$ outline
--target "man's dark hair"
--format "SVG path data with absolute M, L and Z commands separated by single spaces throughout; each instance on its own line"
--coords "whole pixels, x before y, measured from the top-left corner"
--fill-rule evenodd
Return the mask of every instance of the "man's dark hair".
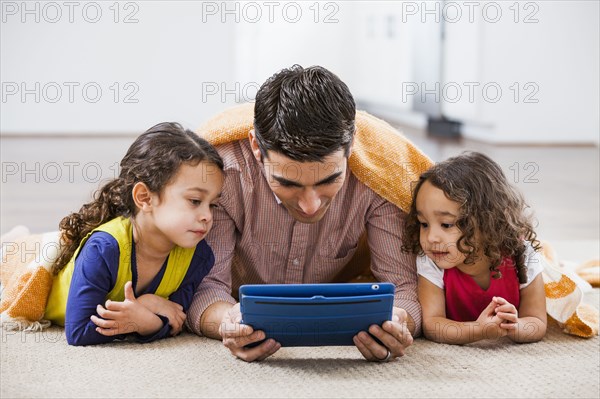
M 353 97 L 348 88 L 336 75 L 324 68 L 317 66 L 306 68 L 295 65 L 277 73 L 268 79 L 257 92 L 254 111 L 254 131 L 262 156 L 266 159 L 268 151 L 272 150 L 292 159 L 302 162 L 312 162 L 319 161 L 342 148 L 346 157 L 348 157 L 355 130 L 355 119 L 356 107 Z

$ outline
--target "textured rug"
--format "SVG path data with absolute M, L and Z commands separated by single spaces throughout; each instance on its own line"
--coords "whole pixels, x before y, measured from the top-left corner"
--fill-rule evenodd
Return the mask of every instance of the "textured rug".
M 389 363 L 367 363 L 354 347 L 284 348 L 264 362 L 248 363 L 233 358 L 220 342 L 185 333 L 177 337 L 148 344 L 123 342 L 93 347 L 68 347 L 63 330 L 55 327 L 40 333 L 1 332 L 0 398 L 93 398 L 158 397 L 190 398 L 195 397 L 230 398 L 326 397 L 331 398 L 399 398 L 406 397 L 443 398 L 459 397 L 496 398 L 600 398 L 600 342 L 598 337 L 584 339 L 563 334 L 556 325 L 551 325 L 545 338 L 540 342 L 532 344 L 513 344 L 508 340 L 486 341 L 464 346 L 450 346 L 417 339 L 405 357 Z M 599 306 L 600 290 L 596 289 L 586 295 L 586 302 Z

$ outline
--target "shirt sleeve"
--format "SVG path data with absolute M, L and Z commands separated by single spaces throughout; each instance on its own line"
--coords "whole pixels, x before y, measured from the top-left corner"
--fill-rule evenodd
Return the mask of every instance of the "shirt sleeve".
M 87 241 L 81 249 L 75 261 L 74 269 L 68 296 L 65 319 L 65 331 L 68 344 L 77 346 L 98 344 L 109 342 L 119 338 L 123 339 L 125 335 L 115 336 L 105 336 L 96 332 L 96 326 L 90 319 L 91 315 L 97 315 L 96 308 L 98 304 L 104 304 L 108 293 L 115 286 L 119 264 L 119 248 L 115 238 L 104 232 L 95 232 Z
M 92 234 L 81 249 L 76 260 L 68 296 L 65 320 L 65 331 L 68 343 L 75 346 L 92 345 L 110 342 L 116 339 L 124 339 L 129 335 L 133 335 L 140 343 L 148 342 L 168 336 L 170 330 L 167 318 L 159 316 L 163 322 L 162 328 L 154 334 L 144 336 L 137 334 L 123 334 L 115 336 L 104 336 L 96 331 L 96 325 L 89 319 L 93 315 L 100 317 L 96 311 L 97 304 L 104 304 L 107 296 L 116 283 L 118 272 L 120 251 L 116 239 L 107 233 L 97 232 Z
M 542 254 L 534 249 L 530 242 L 526 242 L 525 259 L 525 264 L 527 268 L 527 282 L 523 284 L 520 284 L 520 289 L 527 287 L 535 278 L 539 274 L 543 271 L 546 266 L 545 262 L 547 262 Z
M 234 195 L 237 191 L 234 185 L 237 180 L 235 174 L 226 174 L 225 185 L 222 191 L 223 195 L 220 202 L 220 206 L 213 211 L 213 226 L 206 239 L 214 254 L 214 265 L 209 273 L 204 278 L 195 291 L 186 319 L 186 324 L 190 330 L 198 335 L 202 335 L 200 323 L 202 315 L 209 306 L 217 302 L 224 302 L 235 304 L 236 300 L 231 295 L 232 287 L 231 270 L 236 242 L 236 225 L 230 213 L 237 205 L 237 201 L 243 201 Z
M 379 196 L 367 215 L 367 235 L 371 258 L 371 266 L 374 276 L 380 280 L 394 283 L 396 287 L 395 300 L 395 306 L 402 308 L 412 317 L 416 327 L 415 336 L 421 335 L 421 308 L 417 296 L 417 275 L 414 255 L 403 252 L 401 248 L 405 214 L 394 205 Z
M 438 267 L 432 260 L 425 255 L 417 257 L 417 273 L 422 276 L 435 285 L 444 290 L 443 274 L 444 274 L 443 270 Z

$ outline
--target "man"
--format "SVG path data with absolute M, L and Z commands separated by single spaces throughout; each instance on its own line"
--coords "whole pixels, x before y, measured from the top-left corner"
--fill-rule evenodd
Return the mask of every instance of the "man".
M 254 129 L 250 129 L 247 139 L 220 144 L 215 142 L 225 164 L 225 183 L 219 208 L 214 210 L 214 226 L 207 239 L 215 254 L 216 265 L 198 288 L 187 316 L 188 325 L 195 333 L 222 340 L 232 354 L 246 361 L 262 360 L 276 352 L 281 346 L 270 339 L 253 348 L 244 348 L 248 344 L 265 339 L 264 333 L 242 324 L 239 306 L 231 295 L 243 284 L 282 283 L 286 284 L 340 282 L 357 276 L 356 262 L 351 261 L 365 233 L 370 251 L 371 270 L 377 280 L 393 282 L 396 286 L 393 319 L 380 326 L 372 325 L 369 330 L 383 345 L 363 331 L 354 336 L 354 343 L 366 360 L 385 361 L 401 356 L 412 343 L 412 336 L 420 334 L 421 312 L 416 293 L 417 280 L 414 257 L 400 252 L 404 212 L 361 182 L 347 166 L 353 149 L 356 110 L 354 100 L 348 88 L 336 75 L 321 67 L 303 68 L 297 65 L 278 73 L 266 81 L 257 93 L 254 108 Z

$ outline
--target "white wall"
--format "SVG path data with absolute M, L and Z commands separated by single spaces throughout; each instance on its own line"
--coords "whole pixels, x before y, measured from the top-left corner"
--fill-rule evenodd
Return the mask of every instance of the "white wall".
M 1 133 L 138 133 L 160 121 L 178 121 L 193 129 L 223 107 L 220 94 L 210 94 L 206 88 L 221 87 L 221 81 L 233 88 L 234 62 L 232 23 L 224 23 L 218 18 L 203 18 L 202 4 L 194 2 L 145 2 L 119 3 L 118 23 L 114 23 L 115 15 L 114 2 L 96 2 L 102 13 L 97 23 L 87 22 L 96 19 L 96 7 L 88 7 L 85 14 L 82 7 L 92 2 L 82 2 L 72 13 L 73 23 L 69 22 L 69 8 L 58 2 L 63 17 L 52 23 L 58 15 L 55 8 L 44 8 L 45 2 L 3 2 L 1 34 L 2 108 Z M 22 96 L 21 84 L 35 93 Z M 73 87 L 73 98 L 69 98 L 69 84 Z M 34 13 L 23 13 L 23 4 Z M 136 23 L 123 23 L 127 16 Z M 102 94 L 98 97 L 95 87 L 100 87 Z M 56 87 L 61 88 L 62 95 L 59 99 Z M 225 98 L 233 104 L 233 95 Z M 87 84 L 87 97 L 82 89 Z M 18 92 L 12 95 L 16 84 Z M 116 92 L 120 97 L 115 101 Z
M 196 2 L 137 1 L 118 3 L 120 13 L 116 24 L 113 2 L 99 2 L 103 16 L 98 23 L 87 22 L 81 8 L 93 2 L 81 2 L 73 14 L 74 22 L 69 22 L 68 9 L 60 2 L 62 18 L 53 24 L 54 9 L 43 10 L 45 2 L 2 2 L 1 47 L 2 96 L 0 126 L 1 133 L 137 133 L 159 121 L 175 120 L 194 128 L 215 113 L 235 103 L 252 100 L 259 85 L 272 74 L 295 63 L 306 66 L 318 64 L 333 70 L 346 82 L 361 105 L 388 118 L 423 127 L 424 115 L 414 112 L 421 93 L 406 96 L 406 84 L 423 85 L 431 91 L 439 50 L 434 37 L 442 25 L 431 11 L 437 2 L 392 1 L 354 2 Z M 463 92 L 459 102 L 446 101 L 453 91 L 442 92 L 439 105 L 446 116 L 467 122 L 466 135 L 487 141 L 536 142 L 599 142 L 599 10 L 597 1 L 539 1 L 535 2 L 500 2 L 503 14 L 499 22 L 491 23 L 482 18 L 482 8 L 491 2 L 476 2 L 475 21 L 468 21 L 467 6 L 462 2 L 445 2 L 462 8 L 463 14 L 458 23 L 447 23 L 441 86 L 448 83 L 461 85 Z M 504 93 L 497 103 L 485 102 L 481 88 L 490 82 L 499 85 Z M 84 98 L 81 88 L 90 82 L 104 91 L 95 104 Z M 33 94 L 22 95 L 22 84 L 33 90 L 39 82 L 39 103 Z M 467 82 L 477 83 L 474 101 L 469 101 Z M 521 21 L 533 11 L 538 23 L 526 24 Z M 54 85 L 62 87 L 62 97 L 54 104 Z M 75 84 L 74 101 L 69 103 L 68 82 Z M 539 89 L 532 97 L 539 103 L 525 103 L 525 95 Z M 24 15 L 22 5 L 42 8 Z M 519 23 L 514 23 L 514 4 L 519 4 Z M 515 82 L 519 83 L 519 101 L 514 103 Z M 115 102 L 115 82 L 119 83 L 119 100 Z M 122 23 L 127 14 L 138 22 Z M 127 93 L 138 103 L 124 102 Z M 85 16 L 94 18 L 93 8 Z
M 352 84 L 355 73 L 354 64 L 358 61 L 352 51 L 356 39 L 353 26 L 355 6 L 349 2 L 288 2 L 293 5 L 284 10 L 283 5 L 278 6 L 273 13 L 273 22 L 265 23 L 250 23 L 242 20 L 235 28 L 236 46 L 236 78 L 242 82 L 258 82 L 259 85 L 279 70 L 298 64 L 304 67 L 319 65 L 329 69 L 335 73 L 348 84 L 353 92 L 356 88 Z M 275 2 L 281 4 L 286 2 Z
M 483 13 L 484 3 L 475 14 L 476 19 L 472 24 L 465 16 L 459 23 L 447 23 L 445 70 L 445 84 L 457 84 L 464 88 L 462 101 L 454 103 L 445 101 L 442 107 L 446 115 L 466 122 L 465 136 L 493 142 L 527 142 L 582 143 L 598 142 L 600 129 L 599 118 L 600 107 L 599 56 L 600 46 L 599 3 L 595 1 L 543 1 L 526 3 L 500 2 L 502 17 L 496 19 L 494 7 L 488 7 L 487 17 Z M 476 82 L 480 86 L 474 87 L 475 101 L 466 101 L 468 89 L 463 82 Z M 486 84 L 489 90 L 485 99 L 482 89 Z M 498 97 L 496 88 L 500 88 L 503 92 Z M 518 4 L 518 15 L 514 4 Z

